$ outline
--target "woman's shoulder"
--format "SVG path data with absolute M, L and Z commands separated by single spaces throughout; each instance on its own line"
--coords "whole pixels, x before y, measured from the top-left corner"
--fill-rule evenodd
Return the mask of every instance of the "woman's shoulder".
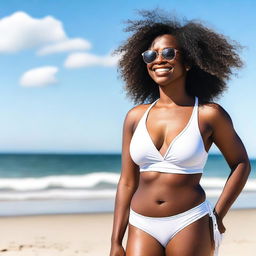
M 209 123 L 224 122 L 232 122 L 231 118 L 229 114 L 224 108 L 224 107 L 217 103 L 212 101 L 208 101 L 200 102 L 199 100 L 199 107 L 200 115 L 202 115 L 204 119 L 208 121 Z
M 129 116 L 129 118 L 134 119 L 140 119 L 140 117 L 144 114 L 147 109 L 151 104 L 139 104 L 141 105 L 137 105 L 132 108 L 127 112 L 126 116 Z
M 151 104 L 140 104 L 135 106 L 128 111 L 125 118 L 125 122 L 130 124 L 130 125 L 134 127 L 139 121 L 143 115 L 150 105 Z

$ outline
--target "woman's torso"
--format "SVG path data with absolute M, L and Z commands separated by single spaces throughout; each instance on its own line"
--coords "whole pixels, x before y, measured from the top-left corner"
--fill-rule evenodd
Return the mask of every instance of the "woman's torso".
M 135 211 L 146 216 L 153 216 L 158 217 L 174 215 L 187 210 L 199 204 L 205 200 L 205 193 L 199 183 L 202 173 L 186 174 L 168 173 L 150 170 L 141 172 L 138 187 L 131 201 L 131 208 Z M 159 109 L 152 108 L 146 118 L 146 128 L 152 140 L 152 146 L 155 145 L 155 150 L 158 150 L 159 156 L 166 156 L 169 146 L 184 129 L 190 120 L 193 112 L 193 106 L 187 107 L 176 107 L 171 110 Z M 198 123 L 198 129 L 205 153 L 207 153 L 212 143 L 210 138 L 211 134 L 211 129 L 205 117 L 206 115 L 206 111 L 204 111 L 204 106 L 198 106 L 196 120 Z M 145 113 L 148 110 L 150 105 L 141 105 L 139 110 L 138 119 L 134 125 L 134 132 Z M 167 134 L 162 139 L 161 134 Z M 189 130 L 187 136 L 189 139 Z M 165 127 L 165 130 L 161 129 Z

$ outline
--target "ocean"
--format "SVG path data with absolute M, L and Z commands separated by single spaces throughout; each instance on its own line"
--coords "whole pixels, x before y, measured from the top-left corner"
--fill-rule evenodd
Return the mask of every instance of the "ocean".
M 121 154 L 0 154 L 0 216 L 32 215 L 37 214 L 52 214 L 106 212 L 113 212 L 114 206 L 114 200 L 117 184 L 120 176 L 121 164 Z M 201 182 L 202 187 L 205 189 L 207 197 L 212 203 L 216 202 L 229 175 L 229 168 L 223 156 L 209 154 Z M 256 208 L 256 159 L 251 159 L 252 170 L 248 181 L 243 191 L 233 206 L 233 208 Z

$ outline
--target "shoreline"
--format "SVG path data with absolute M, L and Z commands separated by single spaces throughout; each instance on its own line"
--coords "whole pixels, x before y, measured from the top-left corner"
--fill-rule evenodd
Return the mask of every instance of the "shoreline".
M 17 216 L 49 215 L 78 214 L 85 214 L 89 213 L 93 214 L 98 213 L 113 213 L 114 209 L 115 198 L 91 198 L 89 199 L 79 199 L 75 200 L 71 199 L 55 199 L 33 200 L 20 200 L 0 201 L 0 217 Z M 242 192 L 233 204 L 231 209 L 256 209 L 256 192 Z M 213 207 L 217 201 L 219 197 L 211 197 L 206 194 L 206 200 L 210 201 Z
M 45 215 L 0 217 L 0 223 L 3 235 L 0 241 L 0 255 L 9 256 L 30 256 L 34 255 L 43 256 L 47 255 L 80 256 L 100 256 L 109 254 L 113 217 L 113 213 L 78 213 L 74 214 L 59 214 Z M 251 256 L 255 255 L 256 247 L 256 209 L 231 209 L 224 219 L 224 224 L 227 229 L 220 250 L 219 256 L 229 255 L 236 256 Z M 127 229 L 123 241 L 125 247 L 127 236 Z

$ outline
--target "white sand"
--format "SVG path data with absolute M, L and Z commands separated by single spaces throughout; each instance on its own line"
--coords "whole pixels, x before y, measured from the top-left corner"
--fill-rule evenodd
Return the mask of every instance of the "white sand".
M 0 218 L 1 233 L 0 246 L 0 255 L 9 256 L 64 256 L 108 256 L 110 248 L 110 239 L 111 235 L 113 214 L 81 214 L 77 215 L 59 215 L 37 216 L 15 217 L 4 217 Z M 227 229 L 220 251 L 220 256 L 252 256 L 256 255 L 256 210 L 234 210 L 229 212 L 224 221 Z M 127 235 L 124 237 L 124 243 L 125 245 Z

